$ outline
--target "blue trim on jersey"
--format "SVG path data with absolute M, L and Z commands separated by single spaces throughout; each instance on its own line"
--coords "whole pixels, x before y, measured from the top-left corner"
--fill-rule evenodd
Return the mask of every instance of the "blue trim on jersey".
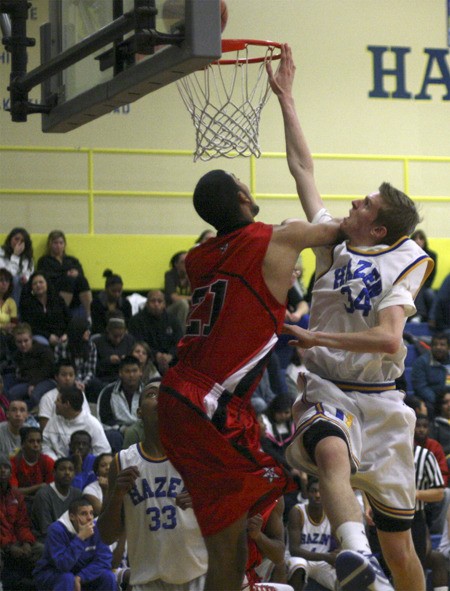
M 424 255 L 420 257 L 406 267 L 394 281 L 393 284 L 394 285 L 398 282 L 408 273 L 415 267 L 421 263 L 425 260 L 427 260 L 429 265 L 429 262 L 432 262 L 432 260 L 428 255 L 424 254 Z M 423 281 L 425 281 L 429 273 L 425 276 Z M 430 271 L 430 273 L 432 269 L 431 267 Z
M 352 382 L 329 380 L 333 383 L 340 389 L 343 391 L 357 391 L 363 393 L 380 393 L 391 390 L 396 390 L 396 386 L 395 381 L 391 381 L 387 382 L 366 384 L 356 382 Z
M 362 255 L 366 256 L 375 257 L 383 255 L 388 252 L 394 251 L 401 246 L 408 240 L 411 240 L 407 237 L 400 238 L 398 241 L 384 249 L 373 251 L 360 249 L 355 247 L 350 247 L 347 243 L 347 251 L 354 254 Z

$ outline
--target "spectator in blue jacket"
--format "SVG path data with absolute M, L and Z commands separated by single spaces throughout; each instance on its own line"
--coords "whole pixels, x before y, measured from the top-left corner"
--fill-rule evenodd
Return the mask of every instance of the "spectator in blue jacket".
M 117 585 L 115 576 L 111 569 L 112 561 L 112 553 L 108 546 L 102 542 L 94 518 L 93 508 L 88 500 L 82 498 L 72 501 L 68 511 L 49 527 L 45 544 L 44 552 L 33 573 L 35 582 L 38 589 L 51 589 L 55 591 L 65 591 L 69 590 L 80 591 L 117 591 Z
M 412 381 L 415 394 L 423 400 L 427 407 L 429 417 L 433 418 L 435 415 L 435 407 L 438 398 L 443 395 L 446 391 L 450 391 L 450 365 L 449 342 L 447 335 L 441 333 L 433 336 L 432 338 L 430 351 L 425 353 L 415 360 L 412 367 Z

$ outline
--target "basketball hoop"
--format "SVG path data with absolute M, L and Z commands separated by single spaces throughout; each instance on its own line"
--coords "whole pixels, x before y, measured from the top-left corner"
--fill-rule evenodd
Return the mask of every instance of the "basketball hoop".
M 281 48 L 281 44 L 268 41 L 252 40 L 246 39 L 240 40 L 222 40 L 222 53 L 234 55 L 213 62 L 203 69 L 182 78 L 177 82 L 179 92 L 196 128 L 196 150 L 194 154 L 194 161 L 201 160 L 206 161 L 223 156 L 229 158 L 240 156 L 260 156 L 261 152 L 258 141 L 260 116 L 263 108 L 269 99 L 271 91 L 266 72 L 266 63 L 281 58 L 281 53 L 275 51 Z M 257 64 L 257 68 L 250 67 Z

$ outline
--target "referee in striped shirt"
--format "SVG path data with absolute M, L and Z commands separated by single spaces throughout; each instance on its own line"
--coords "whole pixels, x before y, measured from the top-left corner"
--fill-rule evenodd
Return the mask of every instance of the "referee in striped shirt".
M 414 450 L 415 475 L 416 483 L 416 509 L 411 531 L 416 552 L 424 568 L 432 568 L 433 591 L 448 591 L 448 578 L 445 560 L 440 565 L 438 553 L 431 551 L 431 543 L 427 543 L 429 536 L 425 514 L 425 503 L 442 501 L 444 494 L 444 482 L 441 470 L 434 454 L 427 449 L 417 445 Z

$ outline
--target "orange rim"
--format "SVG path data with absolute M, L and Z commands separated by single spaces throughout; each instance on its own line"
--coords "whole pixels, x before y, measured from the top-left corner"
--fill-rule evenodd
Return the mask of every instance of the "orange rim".
M 264 40 L 244 39 L 222 39 L 222 53 L 229 53 L 235 51 L 240 51 L 245 49 L 249 46 L 260 46 L 274 49 L 281 49 L 281 43 Z M 231 59 L 220 59 L 212 62 L 213 65 L 251 64 L 264 62 L 266 60 L 266 56 L 259 56 L 261 57 L 245 58 L 246 57 Z M 277 60 L 281 58 L 281 52 L 279 53 L 274 53 L 271 58 L 273 60 Z

